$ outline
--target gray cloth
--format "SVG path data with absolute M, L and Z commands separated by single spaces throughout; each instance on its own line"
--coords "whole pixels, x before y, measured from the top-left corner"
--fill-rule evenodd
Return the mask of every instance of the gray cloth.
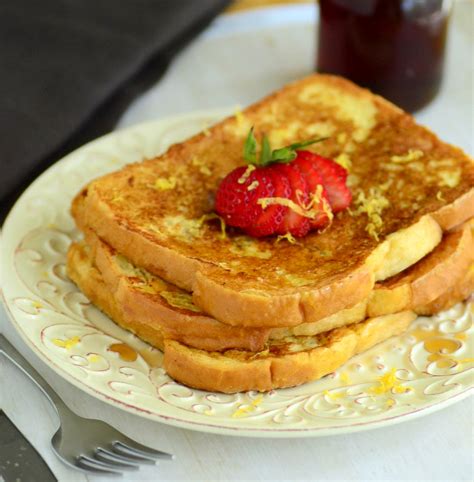
M 0 221 L 14 200 L 33 178 L 61 156 L 85 142 L 112 129 L 117 119 L 132 99 L 159 78 L 175 53 L 204 28 L 230 0 L 1 0 L 0 5 L 0 210 Z

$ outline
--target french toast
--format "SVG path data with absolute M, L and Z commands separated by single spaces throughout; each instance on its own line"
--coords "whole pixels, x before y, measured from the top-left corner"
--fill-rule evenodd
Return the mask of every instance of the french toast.
M 209 352 L 188 347 L 173 340 L 165 340 L 164 355 L 164 368 L 172 378 L 188 386 L 200 389 L 228 393 L 253 390 L 260 391 L 268 391 L 272 389 L 290 387 L 318 379 L 334 371 L 354 356 L 391 337 L 403 333 L 417 316 L 413 311 L 405 312 L 368 319 L 362 322 L 335 329 L 312 337 L 302 336 L 270 341 L 268 349 L 263 352 L 256 354 L 239 350 L 229 350 L 225 352 Z
M 111 293 L 101 277 L 100 272 L 88 262 L 86 250 L 81 249 L 80 245 L 74 245 L 68 256 L 68 271 L 70 276 L 81 288 L 88 298 L 110 316 L 121 326 L 132 331 L 138 336 L 164 352 L 164 368 L 172 378 L 189 386 L 202 389 L 227 393 L 250 390 L 266 391 L 276 388 L 293 386 L 320 378 L 338 368 L 353 356 L 392 336 L 402 333 L 416 317 L 416 313 L 409 311 L 370 319 L 313 336 L 296 336 L 270 340 L 262 350 L 255 352 L 243 349 L 200 349 L 189 346 L 176 339 L 167 338 L 160 326 L 156 323 L 141 323 L 136 319 L 132 325 L 127 319 L 123 308 Z
M 232 331 L 237 328 L 221 324 L 228 332 L 229 340 L 219 343 L 214 337 L 219 333 L 215 330 L 206 337 L 206 322 L 190 319 L 191 327 L 187 330 L 185 319 L 180 333 L 174 322 L 169 323 L 175 331 L 167 327 L 170 318 L 161 321 L 155 317 L 157 310 L 147 313 L 149 297 L 156 306 L 156 295 L 143 291 L 144 298 L 133 296 L 138 308 L 127 309 L 127 301 L 115 295 L 105 283 L 100 271 L 91 264 L 90 254 L 83 244 L 74 244 L 68 253 L 68 273 L 90 300 L 121 326 L 133 332 L 142 339 L 164 351 L 164 367 L 171 377 L 189 386 L 213 391 L 230 392 L 249 390 L 267 391 L 273 388 L 289 387 L 317 379 L 337 369 L 353 356 L 392 336 L 403 333 L 417 316 L 415 312 L 408 310 L 398 313 L 370 318 L 309 336 L 284 333 L 273 338 L 266 336 L 265 343 L 256 350 L 257 344 L 252 345 L 253 350 L 248 349 L 238 336 L 232 337 Z M 424 307 L 418 307 L 418 311 L 431 314 L 450 307 L 469 296 L 474 287 L 474 272 L 471 265 L 460 282 L 446 290 L 440 297 Z M 253 332 L 254 328 L 239 328 Z M 154 286 L 149 280 L 147 286 Z M 198 323 L 202 323 L 200 333 Z
M 90 229 L 132 263 L 191 293 L 194 304 L 220 322 L 240 327 L 287 328 L 324 319 L 363 302 L 372 292 L 375 283 L 394 276 L 418 262 L 439 244 L 443 232 L 471 218 L 474 213 L 474 172 L 472 160 L 459 149 L 442 142 L 427 129 L 416 124 L 413 118 L 385 100 L 341 78 L 323 75 L 314 75 L 286 87 L 235 116 L 227 119 L 183 143 L 175 145 L 158 158 L 131 165 L 92 182 L 81 191 L 73 202 L 72 212 L 80 229 Z M 330 136 L 327 140 L 309 149 L 350 166 L 350 184 L 355 198 L 351 209 L 337 214 L 330 227 L 323 232 L 309 234 L 294 244 L 269 238 L 252 239 L 229 228 L 224 236 L 218 221 L 206 218 L 213 210 L 213 196 L 221 179 L 234 168 L 242 164 L 241 154 L 243 141 L 251 125 L 258 139 L 266 132 L 275 146 L 312 136 Z
M 466 283 L 461 283 L 472 265 L 474 252 L 471 225 L 467 223 L 456 232 L 446 234 L 440 244 L 422 260 L 396 277 L 395 283 L 392 279 L 377 284 L 368 299 L 324 319 L 287 328 L 270 328 L 235 327 L 219 322 L 204 314 L 192 302 L 190 294 L 141 269 L 136 268 L 125 258 L 90 232 L 86 232 L 86 242 L 73 245 L 69 251 L 68 270 L 70 276 L 88 297 L 122 326 L 139 334 L 148 326 L 147 341 L 161 349 L 163 338 L 176 340 L 188 346 L 209 351 L 220 351 L 232 348 L 256 352 L 263 350 L 269 341 L 292 336 L 313 336 L 342 326 L 359 322 L 367 318 L 409 310 L 426 314 L 428 305 L 455 288 L 466 290 Z M 115 300 L 113 313 L 101 301 L 104 295 L 96 299 L 98 292 L 107 292 L 106 298 Z M 459 293 L 447 298 L 455 302 L 464 299 L 469 293 L 464 296 Z

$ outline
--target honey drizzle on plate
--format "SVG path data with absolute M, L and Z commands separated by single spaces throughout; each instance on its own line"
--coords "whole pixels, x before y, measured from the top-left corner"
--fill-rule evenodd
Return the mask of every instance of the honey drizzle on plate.
M 437 329 L 430 331 L 422 328 L 418 328 L 409 333 L 419 342 L 423 342 L 424 349 L 431 354 L 426 358 L 431 362 L 435 362 L 438 368 L 451 368 L 455 366 L 459 363 L 463 363 L 470 362 L 470 359 L 462 360 L 457 360 L 450 356 L 461 347 L 461 341 L 466 339 L 466 333 L 454 333 L 450 334 L 441 332 Z M 446 337 L 451 335 L 454 339 Z

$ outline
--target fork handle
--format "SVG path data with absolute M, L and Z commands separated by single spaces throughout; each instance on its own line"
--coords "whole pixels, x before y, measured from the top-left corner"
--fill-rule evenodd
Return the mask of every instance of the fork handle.
M 2 354 L 14 364 L 34 382 L 40 389 L 56 410 L 61 419 L 64 412 L 70 412 L 70 410 L 59 396 L 46 381 L 36 370 L 13 346 L 1 333 L 0 335 L 0 354 Z

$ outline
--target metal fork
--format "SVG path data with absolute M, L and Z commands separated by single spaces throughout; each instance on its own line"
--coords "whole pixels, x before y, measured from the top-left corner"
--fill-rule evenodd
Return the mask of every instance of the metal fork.
M 81 471 L 105 474 L 117 475 L 126 470 L 138 470 L 138 464 L 155 464 L 158 459 L 170 460 L 174 457 L 167 453 L 151 449 L 134 441 L 103 421 L 84 418 L 71 411 L 46 381 L 12 345 L 0 333 L 0 354 L 4 355 L 27 375 L 30 379 L 34 381 L 55 408 L 60 420 L 60 427 L 53 436 L 51 442 L 54 452 L 66 464 Z

